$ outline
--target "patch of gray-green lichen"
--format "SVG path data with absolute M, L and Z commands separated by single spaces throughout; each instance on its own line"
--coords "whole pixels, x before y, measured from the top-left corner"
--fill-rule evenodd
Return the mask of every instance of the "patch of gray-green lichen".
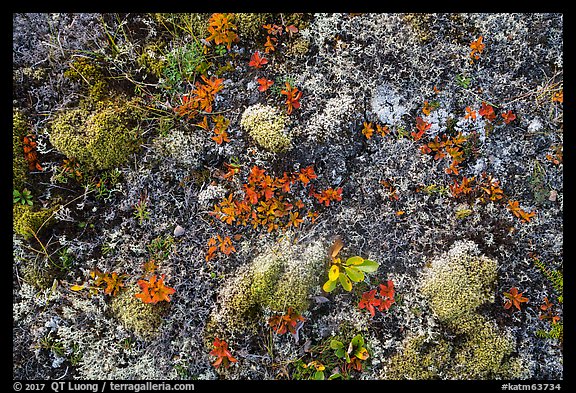
M 113 298 L 111 305 L 113 313 L 124 326 L 138 337 L 144 339 L 148 339 L 152 338 L 157 334 L 162 321 L 162 316 L 167 306 L 166 302 L 162 302 L 155 304 L 148 304 L 144 303 L 138 298 L 133 297 L 137 292 L 134 287 L 130 289 L 122 292 Z
M 290 306 L 298 313 L 304 312 L 309 307 L 309 296 L 318 290 L 325 255 L 323 247 L 317 242 L 305 247 L 300 245 L 291 244 L 289 240 L 284 240 L 272 246 L 254 258 L 248 266 L 238 269 L 234 275 L 224 282 L 219 291 L 219 309 L 212 315 L 211 320 L 207 325 L 207 330 L 213 330 L 215 324 L 226 326 L 229 330 L 238 332 L 253 329 L 260 324 L 265 322 L 263 317 L 267 313 L 272 312 L 285 313 Z
M 291 146 L 291 137 L 286 131 L 286 117 L 280 114 L 278 109 L 268 105 L 256 104 L 247 108 L 242 115 L 240 124 L 248 133 L 253 140 L 261 147 L 275 153 L 287 151 Z
M 513 339 L 505 332 L 498 329 L 494 323 L 478 312 L 478 308 L 483 304 L 494 301 L 494 292 L 498 266 L 496 261 L 481 255 L 476 243 L 468 241 L 457 241 L 448 252 L 433 260 L 430 270 L 425 275 L 421 290 L 427 299 L 433 312 L 440 321 L 444 331 L 438 332 L 441 338 L 432 340 L 424 334 L 411 337 L 405 342 L 403 350 L 390 358 L 386 373 L 386 378 L 399 379 L 470 379 L 517 378 L 526 373 L 520 358 L 513 356 L 515 345 Z M 447 343 L 448 337 L 452 337 L 451 344 Z

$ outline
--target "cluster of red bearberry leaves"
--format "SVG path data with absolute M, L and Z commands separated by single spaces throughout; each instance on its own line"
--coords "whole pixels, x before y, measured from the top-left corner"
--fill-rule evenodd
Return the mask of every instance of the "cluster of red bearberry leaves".
M 285 27 L 274 24 L 263 25 L 263 27 L 268 33 L 266 42 L 264 45 L 266 54 L 276 50 L 279 38 L 282 36 L 285 30 L 291 36 L 299 31 L 295 26 L 291 25 Z M 286 80 L 284 88 L 280 91 L 281 95 L 285 95 L 286 99 L 285 104 L 287 108 L 287 114 L 290 115 L 294 109 L 300 108 L 300 103 L 299 101 L 303 93 L 298 88 L 293 86 Z M 249 66 L 260 70 L 264 65 L 268 64 L 268 59 L 265 57 L 260 55 L 260 51 L 255 51 L 252 55 L 249 62 Z M 265 92 L 275 83 L 274 80 L 263 77 L 258 77 L 257 81 L 259 85 L 257 89 L 261 92 Z
M 358 305 L 359 309 L 365 309 L 369 311 L 372 317 L 374 317 L 376 309 L 382 312 L 384 311 L 388 311 L 389 309 L 395 301 L 395 292 L 393 280 L 387 280 L 387 282 L 383 284 L 379 284 L 380 290 L 374 289 L 363 293 L 360 301 Z
M 29 170 L 33 170 L 44 171 L 38 160 L 38 153 L 36 149 L 38 143 L 34 139 L 34 135 L 28 135 L 23 138 L 23 144 L 24 156 L 29 166 Z
M 475 177 L 468 178 L 463 176 L 460 182 L 453 180 L 453 184 L 449 186 L 453 198 L 467 198 L 471 200 L 477 200 L 483 203 L 494 202 L 507 203 L 507 209 L 511 211 L 513 215 L 520 219 L 522 223 L 527 223 L 536 215 L 536 211 L 528 212 L 520 208 L 518 201 L 507 198 L 500 186 L 499 181 L 495 179 L 490 175 L 483 173 L 478 181 Z
M 238 362 L 232 355 L 229 349 L 228 350 L 228 346 L 227 341 L 221 340 L 216 336 L 213 343 L 213 350 L 209 354 L 218 358 L 211 364 L 217 368 L 223 365 L 227 369 L 231 363 Z
M 295 334 L 297 325 L 299 321 L 305 321 L 305 318 L 298 313 L 294 311 L 292 307 L 289 307 L 285 314 L 279 315 L 275 315 L 269 318 L 268 325 L 272 328 L 274 332 L 280 335 L 290 332 L 291 334 Z
M 327 207 L 332 203 L 342 199 L 342 188 L 327 188 L 317 192 L 311 182 L 318 178 L 312 165 L 291 173 L 283 172 L 282 177 L 271 176 L 263 169 L 255 165 L 248 174 L 246 182 L 241 184 L 237 182 L 239 197 L 235 198 L 232 192 L 218 203 L 214 205 L 214 210 L 208 213 L 227 225 L 245 226 L 250 225 L 255 229 L 260 227 L 266 228 L 268 232 L 281 229 L 299 228 L 306 219 L 314 223 L 320 213 L 312 209 L 307 209 L 305 203 L 295 195 L 297 186 L 304 189 L 319 203 Z M 230 236 L 218 235 L 208 240 L 208 250 L 206 256 L 206 261 L 213 259 L 219 253 L 229 255 L 236 251 Z M 240 165 L 225 164 L 228 171 L 220 177 L 227 181 L 234 181 L 234 177 L 240 172 Z M 239 240 L 240 235 L 235 235 L 233 240 Z
M 281 178 L 268 175 L 265 170 L 255 165 L 251 169 L 246 182 L 241 185 L 242 197 L 237 198 L 231 193 L 214 206 L 214 211 L 210 213 L 221 221 L 231 225 L 240 225 L 244 226 L 251 225 L 255 229 L 261 226 L 267 228 L 268 232 L 282 228 L 287 229 L 291 227 L 298 228 L 306 218 L 314 222 L 318 213 L 310 209 L 306 210 L 306 206 L 302 200 L 294 197 L 293 188 L 297 186 L 309 187 L 309 195 L 313 196 L 317 201 L 327 206 L 332 202 L 341 200 L 342 188 L 329 188 L 316 192 L 310 181 L 318 178 L 311 165 L 296 172 L 290 173 L 284 172 Z

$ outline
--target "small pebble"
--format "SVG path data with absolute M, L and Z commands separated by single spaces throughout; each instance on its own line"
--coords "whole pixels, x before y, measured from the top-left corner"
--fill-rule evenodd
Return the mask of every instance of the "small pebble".
M 553 202 L 556 201 L 557 197 L 557 192 L 556 190 L 552 190 L 550 191 L 549 200 Z
M 184 235 L 186 231 L 185 230 L 184 228 L 179 225 L 177 225 L 174 230 L 174 237 L 179 237 Z

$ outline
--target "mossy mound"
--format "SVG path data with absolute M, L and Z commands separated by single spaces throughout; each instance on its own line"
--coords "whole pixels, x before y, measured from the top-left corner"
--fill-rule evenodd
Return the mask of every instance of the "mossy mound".
M 402 352 L 393 356 L 389 362 L 387 377 L 395 379 L 473 379 L 518 378 L 523 372 L 520 359 L 512 357 L 515 348 L 514 341 L 504 333 L 498 330 L 495 324 L 478 313 L 478 307 L 486 303 L 494 301 L 494 291 L 497 274 L 497 262 L 482 255 L 475 243 L 468 241 L 460 241 L 455 243 L 447 253 L 434 260 L 423 281 L 421 291 L 428 299 L 431 308 L 446 330 L 441 333 L 451 337 L 452 346 L 447 344 L 444 338 L 430 340 L 424 335 L 408 339 Z
M 96 60 L 88 57 L 77 57 L 69 64 L 69 68 L 64 73 L 65 76 L 74 81 L 86 84 L 86 88 L 90 99 L 95 102 L 99 101 L 106 97 L 109 91 L 109 86 L 105 72 L 103 67 L 98 64 Z
M 28 165 L 24 156 L 23 143 L 23 138 L 28 132 L 28 128 L 29 126 L 25 116 L 20 111 L 13 107 L 13 146 L 12 144 L 13 152 L 13 189 L 21 190 L 27 178 L 28 172 Z
M 130 159 L 130 155 L 139 149 L 138 128 L 137 130 L 138 119 L 141 114 L 134 99 L 128 102 L 118 101 L 104 101 L 98 104 L 98 109 L 91 111 L 81 108 L 67 110 L 60 112 L 50 124 L 50 141 L 55 148 L 69 158 L 76 160 L 91 170 L 99 170 L 110 169 L 121 165 Z
M 29 240 L 33 236 L 33 232 L 37 232 L 44 223 L 43 229 L 44 228 L 48 227 L 52 222 L 51 216 L 58 207 L 47 209 L 34 210 L 34 207 L 28 205 L 14 204 L 13 207 L 13 232 L 20 235 Z
M 237 27 L 237 32 L 241 40 L 256 40 L 264 37 L 265 29 L 262 27 L 271 20 L 273 15 L 270 13 L 235 13 L 233 21 Z
M 123 325 L 126 328 L 140 338 L 147 339 L 154 337 L 157 333 L 162 322 L 162 317 L 168 305 L 165 301 L 155 304 L 150 304 L 144 303 L 138 298 L 133 297 L 138 291 L 136 287 L 132 287 L 121 292 L 112 299 L 111 306 L 113 312 L 115 316 Z
M 212 317 L 213 322 L 219 325 L 223 324 L 232 331 L 242 331 L 255 328 L 258 324 L 265 323 L 264 316 L 269 312 L 285 313 L 290 306 L 298 313 L 305 311 L 309 305 L 309 297 L 320 284 L 320 278 L 324 261 L 325 251 L 318 243 L 305 247 L 291 244 L 287 241 L 283 241 L 260 254 L 247 266 L 239 269 L 236 274 L 226 281 L 219 290 L 219 298 L 220 308 Z
M 291 145 L 291 137 L 285 131 L 286 117 L 280 114 L 279 109 L 267 105 L 257 104 L 246 108 L 241 119 L 241 125 L 248 133 L 253 140 L 261 147 L 274 153 L 283 152 L 289 149 Z

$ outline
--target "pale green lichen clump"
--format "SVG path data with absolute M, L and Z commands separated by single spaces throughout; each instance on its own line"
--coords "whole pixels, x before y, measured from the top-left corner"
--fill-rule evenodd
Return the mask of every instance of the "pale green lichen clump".
M 283 152 L 289 149 L 291 145 L 291 137 L 285 133 L 286 117 L 280 114 L 279 109 L 267 105 L 257 104 L 246 108 L 241 119 L 241 125 L 248 133 L 253 140 L 261 147 L 274 153 Z
M 59 113 L 50 125 L 50 141 L 55 148 L 69 158 L 74 158 L 89 168 L 98 170 L 109 169 L 119 166 L 126 162 L 139 147 L 137 129 L 137 120 L 138 112 L 131 103 L 115 102 L 99 102 L 100 108 L 92 112 L 82 108 L 67 110 Z
M 477 246 L 471 242 L 457 242 L 446 255 L 433 261 L 431 268 L 423 283 L 422 292 L 429 299 L 431 307 L 440 320 L 447 323 L 457 322 L 459 318 L 469 315 L 482 304 L 494 301 L 494 287 L 497 276 L 497 265 L 496 261 L 480 255 Z
M 451 337 L 452 346 L 442 338 L 431 340 L 424 335 L 412 337 L 406 341 L 403 351 L 390 358 L 387 374 L 388 379 L 472 379 L 517 378 L 524 372 L 520 358 L 510 356 L 516 348 L 510 337 L 498 329 L 496 325 L 478 312 L 478 307 L 485 303 L 494 301 L 494 288 L 497 276 L 497 262 L 481 255 L 477 245 L 468 241 L 459 241 L 445 254 L 433 261 L 430 270 L 425 277 L 420 291 L 427 297 L 431 308 Z
M 143 303 L 140 299 L 133 297 L 137 292 L 135 288 L 131 288 L 123 291 L 113 298 L 111 305 L 112 310 L 114 314 L 122 324 L 140 338 L 147 339 L 152 337 L 157 334 L 162 321 L 162 313 L 166 306 L 166 302 L 161 302 L 157 304 L 151 304 Z
M 244 268 L 239 269 L 235 274 L 223 284 L 219 292 L 220 309 L 213 315 L 213 323 L 222 324 L 235 331 L 240 331 L 253 328 L 261 323 L 265 323 L 263 316 L 270 312 L 285 313 L 290 306 L 298 313 L 305 311 L 309 305 L 309 296 L 318 288 L 325 252 L 319 244 L 313 244 L 305 248 L 301 246 L 291 244 L 286 240 L 268 249 L 254 259 L 251 264 Z

